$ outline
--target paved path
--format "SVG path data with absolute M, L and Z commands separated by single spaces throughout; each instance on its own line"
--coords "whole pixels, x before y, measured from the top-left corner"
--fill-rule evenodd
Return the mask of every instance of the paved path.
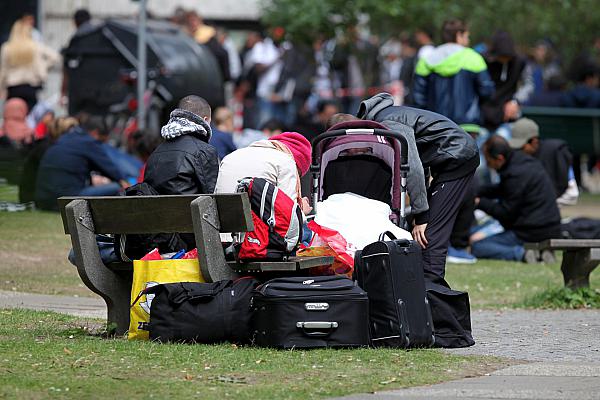
M 487 311 L 472 312 L 472 323 L 477 344 L 471 348 L 446 350 L 453 354 L 471 354 L 500 356 L 531 362 L 502 369 L 484 377 L 464 379 L 430 386 L 351 396 L 343 399 L 402 400 L 421 400 L 527 399 L 535 400 L 547 399 L 600 400 L 600 310 L 530 311 L 510 310 L 501 312 Z
M 23 308 L 46 311 L 46 310 L 69 314 L 82 317 L 89 317 L 106 319 L 107 313 L 106 306 L 103 300 L 98 297 L 94 298 L 66 296 L 46 295 L 34 294 L 0 290 L 0 308 Z

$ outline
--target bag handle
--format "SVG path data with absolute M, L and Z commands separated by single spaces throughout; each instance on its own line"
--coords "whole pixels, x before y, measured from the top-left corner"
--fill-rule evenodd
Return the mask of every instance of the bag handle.
M 381 233 L 379 237 L 379 241 L 384 241 L 386 236 L 390 239 L 393 240 L 397 240 L 396 236 L 391 232 L 390 231 L 386 231 L 382 233 Z
M 314 321 L 300 321 L 296 323 L 296 328 L 301 329 L 304 334 L 311 337 L 325 337 L 330 335 L 334 330 L 338 328 L 338 322 Z

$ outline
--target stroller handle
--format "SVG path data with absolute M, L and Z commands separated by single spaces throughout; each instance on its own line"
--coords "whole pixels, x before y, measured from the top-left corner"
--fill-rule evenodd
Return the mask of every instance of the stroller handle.
M 367 128 L 356 128 L 352 129 L 342 129 L 324 132 L 316 137 L 312 140 L 312 160 L 311 171 L 315 172 L 319 170 L 321 164 L 316 160 L 320 160 L 318 144 L 324 140 L 336 137 L 351 135 L 372 135 L 381 136 L 398 140 L 400 144 L 401 152 L 400 156 L 401 172 L 408 171 L 408 143 L 405 137 L 401 134 L 397 132 L 383 129 Z

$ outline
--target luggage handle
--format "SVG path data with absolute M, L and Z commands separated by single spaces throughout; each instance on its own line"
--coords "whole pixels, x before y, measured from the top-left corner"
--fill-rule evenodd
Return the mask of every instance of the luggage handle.
M 324 337 L 328 336 L 332 333 L 334 329 L 338 328 L 338 322 L 314 321 L 308 321 L 302 322 L 300 321 L 296 323 L 296 327 L 302 330 L 305 335 L 313 337 Z M 309 330 L 316 330 L 314 331 L 307 331 Z
M 381 233 L 379 237 L 379 241 L 384 241 L 386 236 L 390 239 L 394 241 L 399 245 L 404 247 L 408 247 L 410 245 L 410 241 L 406 239 L 397 239 L 395 235 L 389 231 L 384 231 L 386 232 Z
M 379 237 L 379 241 L 384 241 L 386 236 L 390 239 L 393 240 L 397 240 L 396 236 L 391 232 L 390 231 L 386 231 L 382 233 L 381 233 Z

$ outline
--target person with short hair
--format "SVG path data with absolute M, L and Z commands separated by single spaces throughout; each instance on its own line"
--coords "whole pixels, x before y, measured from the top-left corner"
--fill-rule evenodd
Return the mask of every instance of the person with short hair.
M 118 166 L 110 159 L 103 147 L 101 140 L 103 128 L 103 119 L 98 116 L 90 116 L 79 126 L 74 126 L 60 137 L 45 153 L 41 160 L 36 181 L 35 197 L 36 207 L 47 210 L 57 210 L 56 198 L 63 196 L 105 196 L 116 195 L 129 185 Z M 92 185 L 92 172 L 97 172 L 109 179 L 108 183 L 97 185 Z
M 197 194 L 212 194 L 214 190 L 219 169 L 219 163 L 217 151 L 209 142 L 213 131 L 210 126 L 211 118 L 211 108 L 207 101 L 201 97 L 194 95 L 190 95 L 181 99 L 176 109 L 171 112 L 169 121 L 161 130 L 161 135 L 164 140 L 149 157 L 146 166 L 144 177 L 144 182 L 150 185 L 161 195 Z
M 516 150 L 520 150 L 529 155 L 537 159 L 541 162 L 552 181 L 555 191 L 556 200 L 559 205 L 575 205 L 579 195 L 579 191 L 576 183 L 572 166 L 573 158 L 568 145 L 565 141 L 558 139 L 544 139 L 540 138 L 539 127 L 535 121 L 527 118 L 521 118 L 513 124 L 512 132 L 512 136 L 509 142 L 510 146 Z
M 472 253 L 479 258 L 498 259 L 518 261 L 527 261 L 524 243 L 541 241 L 560 237 L 560 214 L 556 203 L 554 186 L 540 161 L 521 151 L 514 151 L 507 140 L 495 134 L 484 143 L 483 150 L 488 165 L 500 174 L 500 184 L 481 187 L 475 201 L 476 207 L 499 221 L 504 228 L 504 232 L 493 235 L 472 244 Z
M 234 144 L 232 135 L 233 129 L 233 113 L 228 107 L 218 107 L 213 114 L 213 122 L 211 127 L 213 132 L 209 143 L 217 149 L 219 159 L 223 159 L 224 157 L 237 149 L 236 145 Z
M 413 98 L 415 106 L 442 114 L 458 124 L 473 124 L 478 125 L 482 123 L 481 113 L 479 105 L 480 101 L 491 97 L 494 92 L 494 84 L 488 73 L 486 63 L 482 56 L 469 47 L 469 29 L 463 20 L 452 19 L 444 22 L 442 29 L 442 38 L 444 43 L 418 60 L 415 71 Z

